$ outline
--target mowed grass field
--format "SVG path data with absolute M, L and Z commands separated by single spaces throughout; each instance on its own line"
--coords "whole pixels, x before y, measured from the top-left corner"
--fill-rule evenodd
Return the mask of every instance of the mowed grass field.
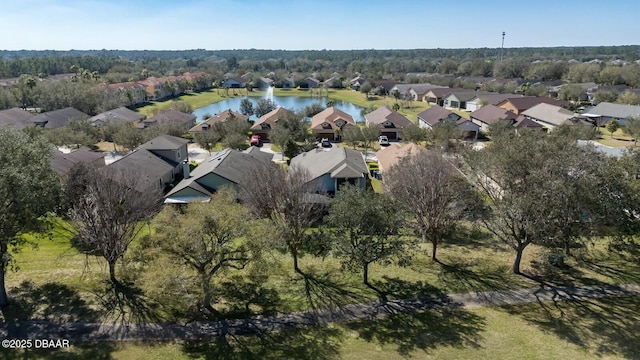
M 23 354 L 23 358 L 64 359 L 108 358 L 119 359 L 365 359 L 596 359 L 637 358 L 640 350 L 636 335 L 640 327 L 640 298 L 630 297 L 576 302 L 538 303 L 503 307 L 455 308 L 398 314 L 390 317 L 249 336 L 229 336 L 205 342 L 121 342 L 80 343 L 67 350 L 31 351 Z M 73 231 L 65 222 L 58 220 L 50 233 L 26 236 L 36 247 L 25 247 L 15 257 L 18 270 L 7 273 L 7 286 L 14 304 L 1 312 L 3 321 L 24 320 L 44 320 L 64 322 L 84 322 L 111 321 L 104 309 L 103 289 L 108 278 L 106 265 L 102 259 L 80 253 L 73 244 Z M 539 286 L 537 282 L 509 273 L 513 254 L 480 230 L 468 228 L 465 236 L 442 245 L 439 250 L 440 265 L 430 260 L 430 247 L 422 244 L 407 267 L 374 265 L 370 269 L 370 282 L 391 299 Z M 301 257 L 300 266 L 308 276 L 306 280 L 294 272 L 290 256 L 273 251 L 268 253 L 260 266 L 221 276 L 214 284 L 224 294 L 226 286 L 235 285 L 233 291 L 245 290 L 252 297 L 259 292 L 260 299 L 251 298 L 252 309 L 262 309 L 264 314 L 284 313 L 375 300 L 380 295 L 362 284 L 360 274 L 345 271 L 335 258 Z M 575 257 L 567 260 L 567 266 L 548 274 L 540 273 L 548 284 L 575 285 L 637 283 L 640 278 L 640 264 L 632 259 L 623 258 L 608 252 L 604 241 L 595 241 L 587 251 L 574 250 Z M 130 249 L 125 266 L 119 265 L 119 276 L 137 282 L 144 269 L 134 261 L 139 248 L 137 240 Z M 538 272 L 535 262 L 544 250 L 531 246 L 524 252 L 523 269 Z M 161 321 L 179 321 L 161 309 L 156 309 L 156 320 Z M 216 305 L 223 311 L 228 302 Z M 144 233 L 152 233 L 154 228 L 146 228 Z M 248 299 L 240 292 L 241 301 Z

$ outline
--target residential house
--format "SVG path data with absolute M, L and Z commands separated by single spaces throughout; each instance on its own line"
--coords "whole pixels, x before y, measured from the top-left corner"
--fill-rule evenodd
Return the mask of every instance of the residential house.
M 426 148 L 412 143 L 408 144 L 402 144 L 394 143 L 376 152 L 376 157 L 378 160 L 379 169 L 383 177 L 385 172 L 387 172 L 395 165 L 403 159 L 417 154 L 421 152 L 427 152 Z
M 144 120 L 137 126 L 140 128 L 147 128 L 158 124 L 162 125 L 167 124 L 175 124 L 182 127 L 186 131 L 194 126 L 196 121 L 196 116 L 191 114 L 184 113 L 173 109 L 169 109 L 159 113 L 152 117 Z
M 424 101 L 425 96 L 429 90 L 437 88 L 439 88 L 442 86 L 425 83 L 426 84 L 412 84 L 412 85 L 409 90 L 409 99 L 416 101 Z
M 126 98 L 130 105 L 135 105 L 142 104 L 148 101 L 147 86 L 139 82 L 122 82 L 124 83 L 104 84 L 108 89 L 114 92 L 119 96 Z
M 315 136 L 320 139 L 322 138 L 326 138 L 330 140 L 340 140 L 340 133 L 346 125 L 355 126 L 356 124 L 352 116 L 342 111 L 335 107 L 329 107 L 312 117 L 311 125 L 311 129 Z
M 224 122 L 228 120 L 234 119 L 238 121 L 247 122 L 249 121 L 249 117 L 240 113 L 235 112 L 228 109 L 207 119 L 203 122 L 197 124 L 187 131 L 193 136 L 198 133 L 203 131 L 207 131 L 217 123 Z
M 384 106 L 373 111 L 365 115 L 365 121 L 368 126 L 379 126 L 381 131 L 381 135 L 387 136 L 389 140 L 400 140 L 400 134 L 403 128 L 413 123 L 403 115 L 391 109 L 387 106 Z
M 167 77 L 150 77 L 144 80 L 138 82 L 145 86 L 146 93 L 149 100 L 159 100 L 164 99 L 170 97 L 174 95 L 174 89 L 169 85 L 171 80 Z
M 443 100 L 443 107 L 449 109 L 466 110 L 466 102 L 472 99 L 477 96 L 485 95 L 494 93 L 473 91 L 466 90 L 459 92 L 452 92 L 445 96 Z
M 366 81 L 366 79 L 359 74 L 358 75 L 351 79 L 349 83 L 350 84 L 350 88 L 355 91 L 359 91 L 362 86 Z
M 318 79 L 312 77 L 309 77 L 305 78 L 302 86 L 301 87 L 305 88 L 312 89 L 320 87 L 321 83 Z
M 418 125 L 423 128 L 431 129 L 438 124 L 443 121 L 458 121 L 461 117 L 461 116 L 439 106 L 435 105 L 428 109 L 423 111 L 417 115 L 418 121 Z
M 512 124 L 515 122 L 518 115 L 513 112 L 509 110 L 506 110 L 497 106 L 489 104 L 482 107 L 474 112 L 470 113 L 470 121 L 479 126 L 481 131 L 488 132 L 490 125 L 500 121 L 506 121 Z
M 93 125 L 97 127 L 101 127 L 107 124 L 112 123 L 120 124 L 121 123 L 130 123 L 135 125 L 146 119 L 146 115 L 136 112 L 125 107 L 120 107 L 115 109 L 109 110 L 89 118 L 89 120 Z
M 25 127 L 33 124 L 34 115 L 18 107 L 4 110 L 0 110 L 0 126 L 9 126 L 13 127 L 17 129 L 21 129 Z
M 553 130 L 554 128 L 564 124 L 572 124 L 576 122 L 577 114 L 561 107 L 545 103 L 540 103 L 528 109 L 521 114 L 538 123 L 548 130 Z
M 82 147 L 74 151 L 67 153 L 57 150 L 54 151 L 50 162 L 52 168 L 63 180 L 66 179 L 68 174 L 73 167 L 74 166 L 79 163 L 83 163 L 96 168 L 105 167 L 104 153 L 100 152 L 95 152 L 86 147 Z
M 316 149 L 300 154 L 292 159 L 290 163 L 290 168 L 300 168 L 306 170 L 310 176 L 309 186 L 312 192 L 333 195 L 339 190 L 341 185 L 346 184 L 351 184 L 359 187 L 365 189 L 369 171 L 362 154 L 358 151 L 343 147 L 336 146 L 328 150 L 322 149 Z
M 515 97 L 506 99 L 495 105 L 506 110 L 510 110 L 516 114 L 520 114 L 530 108 L 540 103 L 544 103 L 557 106 L 566 107 L 570 105 L 568 102 L 562 101 L 557 100 L 546 97 L 527 96 Z
M 269 133 L 272 128 L 274 128 L 278 120 L 283 119 L 291 112 L 283 107 L 279 107 L 264 115 L 257 120 L 251 128 L 251 131 L 255 134 L 260 135 L 261 139 L 265 141 L 269 139 Z
M 384 80 L 375 82 L 376 86 L 373 91 L 374 93 L 379 95 L 386 96 L 390 95 L 389 91 L 397 84 L 393 81 L 387 80 Z
M 489 105 L 487 104 L 495 105 L 509 98 L 517 97 L 521 97 L 523 95 L 504 93 L 506 94 L 487 94 L 477 95 L 471 99 L 466 102 L 466 111 L 471 112 L 475 111 L 479 109 L 484 105 Z
M 244 78 L 240 77 L 228 77 L 223 81 L 222 86 L 226 88 L 244 88 L 246 84 L 246 80 Z
M 284 89 L 291 89 L 295 88 L 295 82 L 293 78 L 291 77 L 286 77 L 282 80 L 281 85 L 281 87 Z
M 332 88 L 336 89 L 343 88 L 343 82 L 341 76 L 337 75 L 335 75 L 324 81 L 324 87 L 327 88 Z
M 260 77 L 257 82 L 257 87 L 262 90 L 267 89 L 274 86 L 274 80 L 264 77 Z
M 513 124 L 514 129 L 516 134 L 519 134 L 519 132 L 525 129 L 538 130 L 542 130 L 543 126 L 540 124 L 521 114 L 522 115 L 518 115 L 518 116 Z
M 479 135 L 480 130 L 480 126 L 464 118 L 460 118 L 460 119 L 456 121 L 456 127 L 461 131 L 463 139 L 470 139 L 477 140 Z
M 423 101 L 428 103 L 432 105 L 444 106 L 444 97 L 448 95 L 453 92 L 459 92 L 468 91 L 467 89 L 457 88 L 441 87 L 433 88 L 428 91 L 424 94 Z
M 576 86 L 580 87 L 583 92 L 582 96 L 577 101 L 586 101 L 593 102 L 595 99 L 595 94 L 598 90 L 598 85 L 593 82 L 587 82 L 585 83 L 575 83 L 563 84 L 549 88 L 549 97 L 558 98 L 560 92 L 562 88 L 569 85 Z
M 602 102 L 597 105 L 589 109 L 586 109 L 581 115 L 589 119 L 597 125 L 602 126 L 612 120 L 615 120 L 622 124 L 623 124 L 626 118 L 640 118 L 640 106 L 635 105 L 617 104 L 606 102 Z
M 187 145 L 189 141 L 182 138 L 166 135 L 162 135 L 151 140 L 109 165 L 127 171 L 133 171 L 140 176 L 145 186 L 152 187 L 163 190 L 184 177 L 185 167 L 188 169 L 188 152 Z
M 252 170 L 259 166 L 270 163 L 271 159 L 273 155 L 262 151 L 255 147 L 252 147 L 242 152 L 230 149 L 227 149 L 217 152 L 201 163 L 172 189 L 165 197 L 165 203 L 184 203 L 209 201 L 212 195 L 217 191 L 224 187 L 232 189 L 238 193 L 240 182 L 249 176 Z
M 47 129 L 52 129 L 57 128 L 63 126 L 71 120 L 74 119 L 78 119 L 85 120 L 89 118 L 88 115 L 76 109 L 71 107 L 61 109 L 52 111 L 45 112 L 38 115 L 33 118 L 32 121 L 36 126 L 41 127 Z

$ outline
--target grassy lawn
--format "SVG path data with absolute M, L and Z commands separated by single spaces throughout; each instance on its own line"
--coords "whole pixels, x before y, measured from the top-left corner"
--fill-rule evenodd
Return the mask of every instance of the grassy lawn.
M 227 99 L 227 98 L 222 90 L 218 91 L 217 89 L 213 89 L 205 91 L 185 94 L 177 98 L 160 101 L 153 101 L 146 105 L 134 110 L 149 117 L 153 116 L 153 109 L 166 110 L 170 108 L 172 102 L 176 100 L 185 102 L 190 105 L 195 109 L 217 102 Z M 242 91 L 243 95 L 245 92 L 243 89 Z M 229 96 L 232 96 L 231 91 Z
M 640 344 L 635 337 L 640 328 L 640 303 L 636 297 L 575 302 L 537 303 L 504 307 L 464 308 L 428 311 L 395 315 L 384 318 L 295 330 L 289 330 L 262 336 L 231 336 L 204 341 L 172 342 L 103 342 L 96 344 L 72 344 L 71 349 L 64 351 L 51 350 L 31 353 L 23 358 L 79 358 L 150 359 L 341 359 L 349 360 L 456 359 L 619 359 L 637 358 L 640 351 Z

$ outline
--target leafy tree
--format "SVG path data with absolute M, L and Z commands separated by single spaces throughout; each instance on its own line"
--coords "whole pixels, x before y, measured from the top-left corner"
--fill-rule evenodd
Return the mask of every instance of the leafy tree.
M 343 142 L 350 146 L 351 146 L 355 149 L 359 143 L 361 138 L 361 131 L 360 127 L 356 125 L 357 126 L 346 126 L 342 131 L 341 137 Z
M 78 184 L 70 183 L 67 188 L 67 193 L 78 194 L 69 211 L 69 216 L 77 230 L 77 240 L 88 255 L 94 255 L 104 258 L 108 264 L 110 280 L 114 285 L 119 283 L 116 277 L 116 264 L 125 254 L 129 246 L 143 228 L 145 222 L 150 221 L 161 208 L 161 191 L 156 188 L 156 184 L 151 184 L 132 169 L 126 169 L 114 166 L 97 169 L 85 167 L 81 178 L 86 180 L 81 189 L 71 187 Z
M 613 119 L 608 122 L 607 122 L 605 126 L 606 128 L 610 133 L 611 138 L 613 138 L 613 134 L 620 128 L 620 126 L 617 120 Z
M 620 94 L 619 94 L 616 100 L 616 103 L 634 105 L 640 105 L 640 95 L 630 91 L 626 91 Z
M 553 247 L 561 247 L 568 251 L 584 235 L 588 234 L 590 228 L 598 224 L 602 215 L 602 206 L 610 201 L 599 197 L 615 198 L 614 191 L 604 191 L 603 174 L 599 169 L 606 169 L 606 165 L 601 163 L 603 155 L 588 147 L 581 147 L 573 140 L 545 135 L 541 132 L 526 132 L 518 136 L 511 134 L 494 137 L 491 145 L 480 151 L 470 151 L 466 153 L 466 162 L 472 170 L 472 180 L 480 190 L 490 210 L 490 215 L 482 219 L 484 226 L 500 241 L 511 247 L 516 253 L 512 269 L 514 274 L 519 274 L 522 255 L 527 246 L 531 244 Z
M 598 139 L 600 134 L 596 126 L 587 124 L 578 123 L 576 124 L 564 124 L 555 128 L 550 134 L 550 136 L 562 137 L 566 139 L 579 140 L 594 140 Z
M 193 112 L 193 107 L 189 104 L 183 101 L 179 101 L 175 100 L 171 102 L 171 109 L 185 113 L 190 114 Z
M 427 133 L 430 141 L 434 144 L 439 147 L 443 150 L 448 151 L 454 148 L 455 144 L 456 143 L 452 141 L 458 140 L 462 138 L 462 132 L 455 122 L 450 120 L 448 121 L 443 121 L 438 124 L 434 127 Z
M 575 84 L 567 84 L 560 89 L 558 96 L 561 100 L 572 101 L 578 101 L 582 99 L 586 95 L 584 90 L 579 85 Z
M 340 259 L 344 268 L 354 271 L 362 270 L 363 283 L 369 286 L 368 273 L 369 265 L 376 262 L 389 263 L 395 259 L 404 259 L 407 254 L 407 243 L 400 239 L 399 232 L 403 223 L 403 216 L 397 203 L 385 195 L 363 190 L 350 185 L 341 187 L 336 198 L 332 201 L 326 221 L 334 238 L 333 250 L 336 257 Z
M 121 125 L 118 129 L 113 135 L 113 141 L 118 144 L 131 151 L 139 146 L 143 143 L 145 139 L 145 135 L 142 130 L 134 127 L 133 125 L 127 123 Z
M 398 104 L 397 102 L 392 105 L 392 109 L 395 111 L 399 111 L 400 109 L 400 104 Z
M 372 86 L 369 82 L 365 82 L 360 88 L 360 92 L 364 94 L 365 94 L 366 100 L 369 100 L 369 95 L 372 90 Z
M 616 102 L 617 99 L 619 94 L 617 92 L 609 90 L 598 90 L 595 95 L 595 103 L 608 102 Z
M 378 140 L 380 133 L 380 128 L 376 125 L 368 125 L 360 128 L 361 134 L 361 140 L 360 138 L 361 143 L 364 148 L 365 152 Z
M 314 103 L 312 104 L 307 106 L 302 110 L 302 114 L 306 117 L 312 117 L 317 114 L 321 112 L 326 109 L 319 103 Z
M 474 205 L 481 201 L 475 194 L 471 186 L 441 153 L 435 152 L 420 151 L 403 159 L 385 174 L 383 185 L 394 199 L 405 206 L 413 216 L 413 226 L 424 242 L 432 243 L 432 259 L 437 262 L 436 251 L 438 245 L 458 231 L 457 223 L 473 215 Z
M 625 119 L 625 121 L 624 125 L 622 128 L 624 132 L 633 137 L 634 145 L 635 147 L 637 144 L 637 140 L 640 135 L 640 118 L 638 117 L 629 117 Z
M 394 89 L 392 92 L 392 96 L 394 97 L 396 103 L 397 103 L 400 96 L 400 93 L 398 89 Z
M 72 119 L 63 126 L 51 130 L 45 133 L 50 141 L 52 143 L 58 146 L 87 146 L 97 143 L 100 137 L 100 131 L 94 126 L 86 120 L 81 118 Z
M 316 189 L 310 181 L 312 176 L 305 169 L 292 167 L 287 174 L 283 168 L 272 163 L 253 168 L 240 184 L 240 199 L 256 217 L 270 219 L 274 228 L 271 240 L 276 248 L 289 253 L 292 257 L 294 270 L 299 274 L 303 274 L 298 265 L 298 259 L 303 253 L 311 251 L 318 246 L 318 240 L 311 229 L 321 217 L 324 210 L 324 203 L 312 201 Z
M 223 147 L 238 150 L 244 150 L 248 147 L 247 140 L 247 136 L 242 134 L 234 133 L 230 133 L 225 136 L 222 141 Z
M 276 103 L 269 99 L 260 99 L 257 103 L 254 110 L 254 114 L 259 118 L 277 108 L 277 104 Z
M 401 134 L 402 140 L 412 143 L 416 143 L 418 144 L 422 142 L 427 140 L 428 136 L 428 130 L 423 128 L 416 124 L 414 122 L 402 129 Z
M 241 100 L 240 105 L 240 112 L 245 115 L 250 116 L 254 114 L 254 110 L 253 103 L 247 98 L 245 98 Z
M 228 270 L 239 270 L 244 268 L 259 251 L 259 247 L 255 243 L 250 235 L 251 223 L 249 214 L 246 208 L 236 202 L 233 191 L 226 190 L 215 193 L 210 203 L 192 203 L 181 209 L 166 206 L 156 219 L 156 231 L 152 238 L 152 245 L 159 248 L 163 252 L 190 268 L 198 274 L 198 281 L 202 293 L 201 304 L 203 309 L 219 317 L 219 312 L 212 306 L 213 298 L 212 282 L 213 278 Z
M 218 132 L 213 130 L 206 131 L 202 131 L 198 132 L 194 135 L 194 140 L 201 148 L 205 149 L 210 152 L 211 148 L 218 142 L 222 140 L 222 139 Z
M 0 127 L 0 142 L 2 146 L 0 153 L 0 300 L 0 306 L 5 306 L 9 304 L 5 286 L 5 273 L 13 264 L 12 253 L 17 252 L 27 241 L 22 234 L 41 229 L 44 224 L 43 217 L 49 212 L 54 210 L 58 201 L 59 187 L 60 182 L 56 174 L 52 169 L 50 163 L 52 146 L 41 136 L 31 138 L 23 132 L 7 127 Z

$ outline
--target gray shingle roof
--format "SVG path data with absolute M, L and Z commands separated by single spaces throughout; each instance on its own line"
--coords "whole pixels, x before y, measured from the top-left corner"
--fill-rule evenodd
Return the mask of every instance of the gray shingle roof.
M 100 159 L 104 159 L 104 153 L 91 151 L 88 147 L 82 147 L 74 151 L 66 154 L 56 150 L 53 152 L 53 156 L 50 163 L 54 171 L 55 171 L 61 176 L 66 175 L 74 165 L 81 162 L 86 163 L 93 163 Z M 104 166 L 104 160 L 100 165 Z
M 590 109 L 585 111 L 582 115 L 589 117 L 597 117 L 601 116 L 622 119 L 629 117 L 640 117 L 640 106 L 635 105 L 617 104 L 605 102 L 602 102 Z
M 578 115 L 572 112 L 561 107 L 552 105 L 545 103 L 541 103 L 536 105 L 522 113 L 524 115 L 533 119 L 545 122 L 549 124 L 559 126 L 566 123 L 571 122 L 569 121 Z
M 19 108 L 10 108 L 12 109 L 0 110 L 0 126 L 11 126 L 20 129 L 32 124 L 32 120 L 35 116 L 28 112 Z
M 300 167 L 307 170 L 311 176 L 311 180 L 318 178 L 325 174 L 329 174 L 335 178 L 361 178 L 368 173 L 368 168 L 361 153 L 355 150 L 336 146 L 327 151 L 323 149 L 315 149 L 301 154 L 291 159 L 290 167 Z
M 176 110 L 170 109 L 162 112 L 148 119 L 144 120 L 144 123 L 158 123 L 175 122 L 185 124 L 196 120 L 196 116 L 178 111 Z
M 89 120 L 93 123 L 97 121 L 102 121 L 106 123 L 111 122 L 121 123 L 138 121 L 146 119 L 146 115 L 138 113 L 125 107 L 120 107 L 115 109 L 109 110 L 92 117 Z
M 57 128 L 65 125 L 69 120 L 74 119 L 87 119 L 90 117 L 88 115 L 76 109 L 71 107 L 61 109 L 47 112 L 39 114 L 32 119 L 32 122 L 39 126 L 49 129 Z
M 174 169 L 174 166 L 163 160 L 150 151 L 143 148 L 139 148 L 125 156 L 109 165 L 109 166 L 119 168 L 126 171 L 133 171 L 140 176 L 141 182 L 140 186 L 144 185 L 153 187 L 158 186 L 156 182 Z
M 178 137 L 167 135 L 161 135 L 141 145 L 139 148 L 149 150 L 176 150 L 189 142 L 189 140 Z

